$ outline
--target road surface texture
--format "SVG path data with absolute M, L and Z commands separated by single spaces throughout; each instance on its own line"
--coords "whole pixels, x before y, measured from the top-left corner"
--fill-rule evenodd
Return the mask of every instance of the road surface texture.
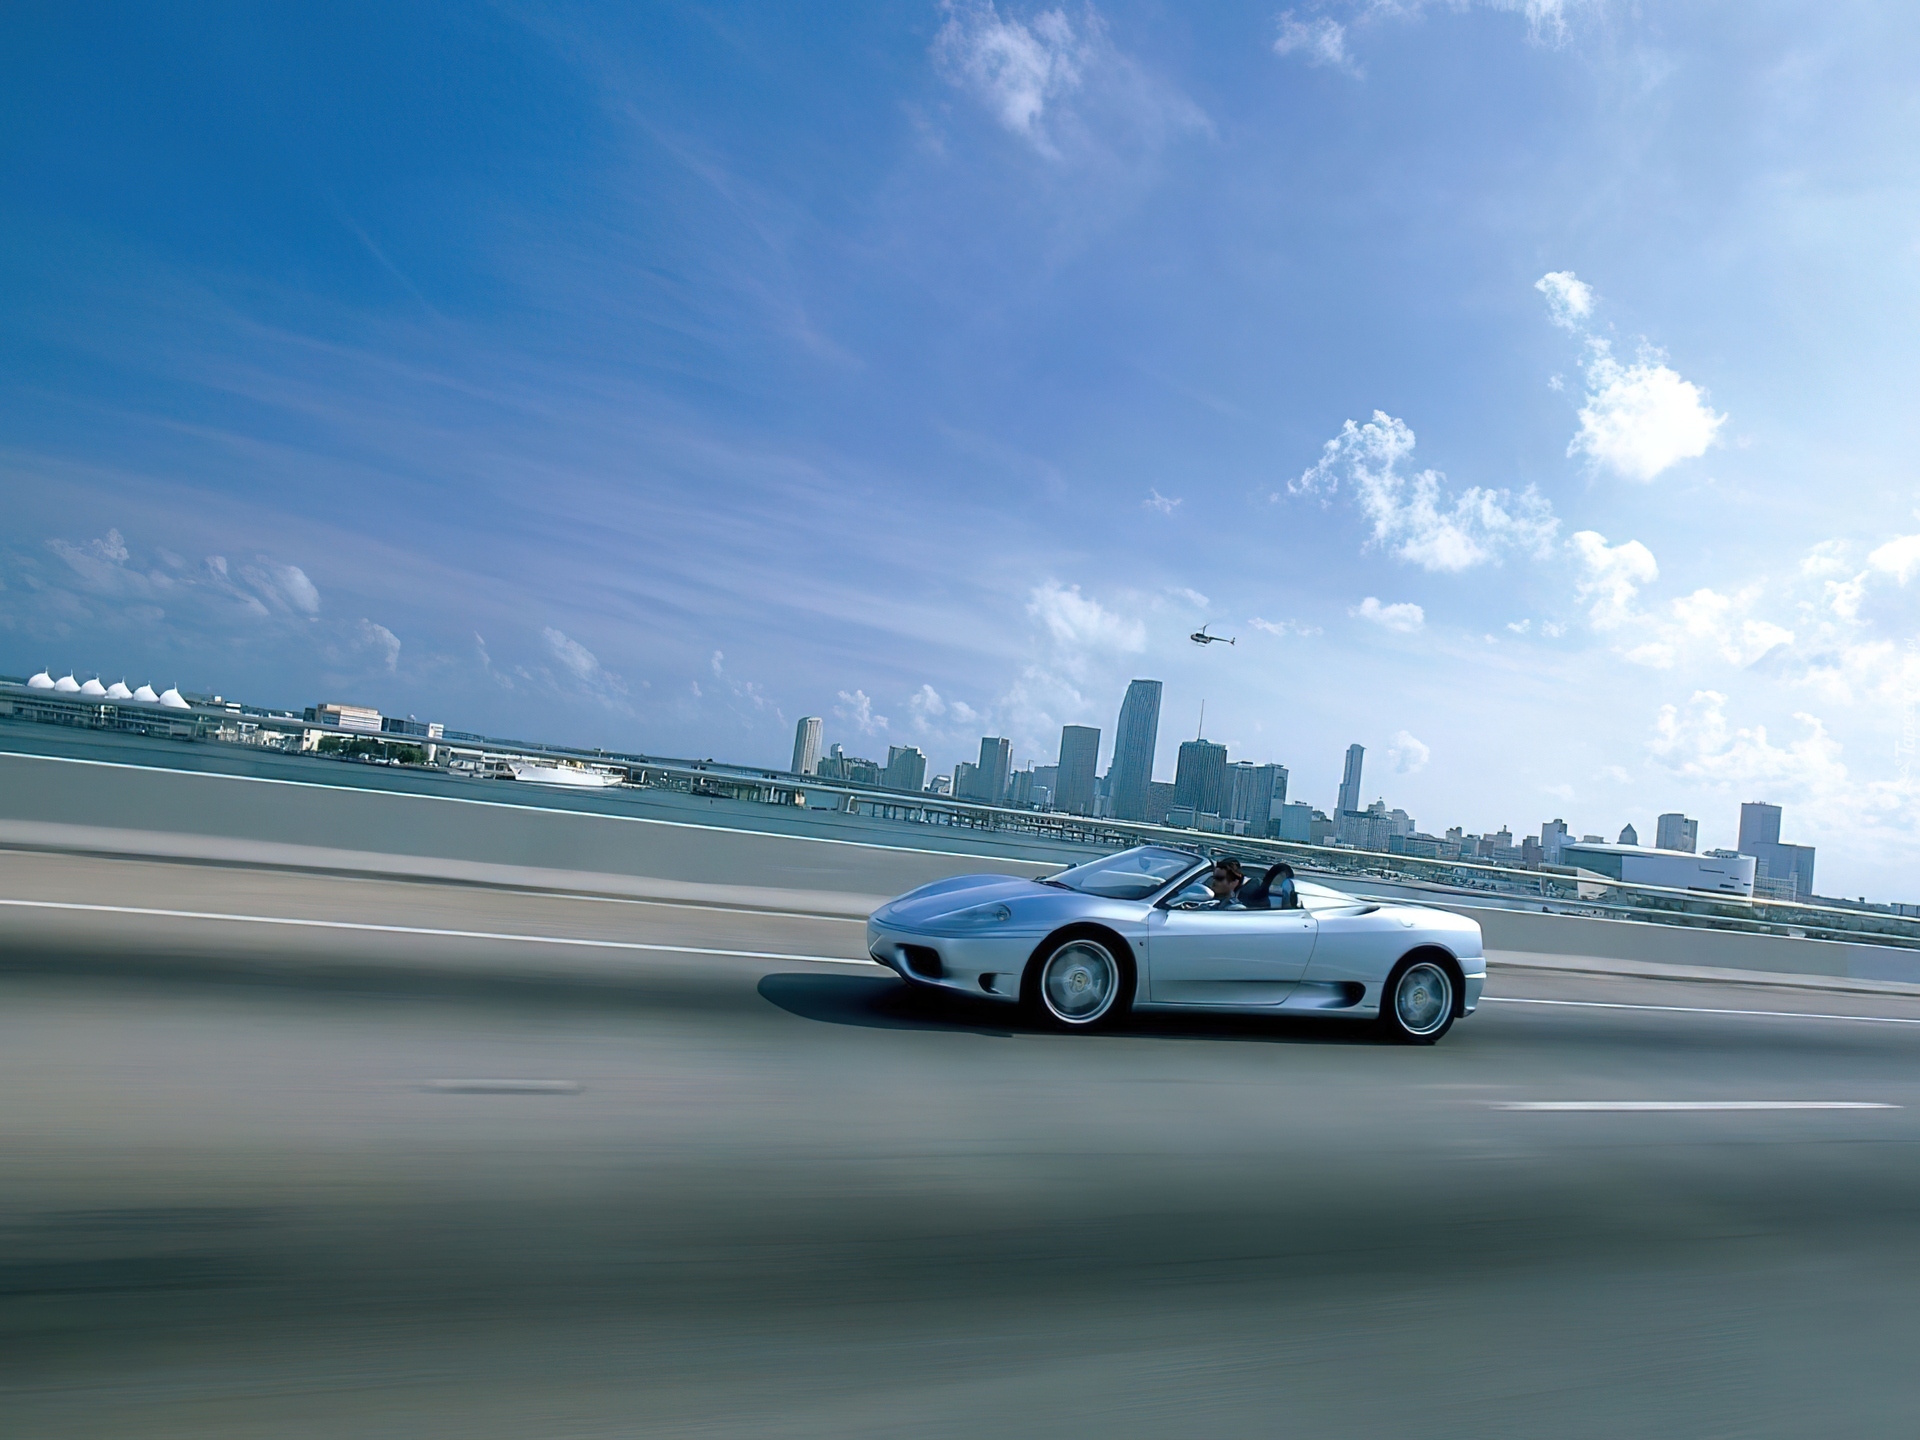
M 927 1008 L 859 957 L 861 929 L 844 921 L 175 865 L 0 854 L 0 919 L 0 1434 L 27 1437 L 1224 1436 L 1911 1436 L 1920 1408 L 1920 997 L 1496 971 L 1485 1007 L 1433 1049 L 1391 1047 L 1336 1023 L 1146 1018 L 1108 1037 L 1035 1034 L 996 1012 Z M 1730 1103 L 1900 1108 L 1658 1108 Z

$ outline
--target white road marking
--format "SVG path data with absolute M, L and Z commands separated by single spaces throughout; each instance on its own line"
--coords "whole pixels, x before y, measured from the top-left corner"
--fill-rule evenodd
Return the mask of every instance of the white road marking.
M 1782 1018 L 1905 1025 L 1920 1025 L 1920 1018 L 1741 1009 L 1536 998 L 1482 995 L 1482 1003 L 1505 1003 L 1549 1006 L 1771 1018 Z
M 524 1079 L 437 1079 L 428 1082 L 425 1088 L 436 1092 L 494 1094 L 498 1093 L 565 1094 L 579 1094 L 585 1087 L 576 1081 Z
M 688 954 L 882 968 L 873 960 L 698 946 L 425 927 L 111 905 L 92 903 L 0 899 L 0 907 L 37 909 L 343 931 L 648 952 Z
M 1537 1112 L 1656 1112 L 1723 1111 L 1894 1110 L 1903 1106 L 1884 1102 L 1826 1101 L 1542 1101 L 1538 1102 L 1497 1102 L 1491 1107 L 1499 1110 Z

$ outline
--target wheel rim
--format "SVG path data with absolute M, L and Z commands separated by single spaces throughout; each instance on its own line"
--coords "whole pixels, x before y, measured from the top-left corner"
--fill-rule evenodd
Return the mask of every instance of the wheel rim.
M 1112 1005 L 1119 983 L 1119 966 L 1110 952 L 1094 941 L 1073 941 L 1056 950 L 1046 962 L 1041 976 L 1040 991 L 1045 1006 L 1052 1015 L 1068 1024 L 1088 1024 L 1102 1016 Z
M 1437 964 L 1423 962 L 1410 968 L 1401 978 L 1396 988 L 1394 1000 L 1395 1011 L 1400 1024 L 1408 1033 L 1417 1036 L 1432 1034 L 1443 1026 L 1451 1015 L 1453 994 L 1451 977 Z

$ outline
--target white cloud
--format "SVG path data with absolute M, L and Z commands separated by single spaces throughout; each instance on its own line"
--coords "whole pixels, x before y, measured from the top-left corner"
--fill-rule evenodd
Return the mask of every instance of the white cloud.
M 555 627 L 544 627 L 542 637 L 551 656 L 569 673 L 583 685 L 595 685 L 610 684 L 619 689 L 618 682 L 600 663 L 594 653 Z
M 1423 628 L 1425 621 L 1424 609 L 1418 604 L 1405 602 L 1384 605 L 1375 597 L 1370 596 L 1348 612 L 1351 616 L 1367 620 L 1389 630 L 1404 633 L 1411 633 Z
M 1162 496 L 1156 489 L 1150 489 L 1150 497 L 1142 503 L 1144 508 L 1154 509 L 1164 515 L 1171 516 L 1182 502 L 1182 498 Z
M 1174 587 L 1170 593 L 1183 599 L 1200 609 L 1207 609 L 1210 605 L 1210 600 L 1208 596 L 1189 587 Z
M 1658 568 L 1652 553 L 1637 540 L 1610 547 L 1598 532 L 1584 531 L 1572 535 L 1571 542 L 1587 573 L 1577 584 L 1577 594 L 1582 604 L 1591 602 L 1590 619 L 1596 629 L 1604 631 L 1618 629 L 1634 617 L 1633 605 L 1641 586 L 1657 580 Z
M 1531 619 L 1524 619 L 1518 622 L 1509 622 L 1506 628 L 1511 632 L 1520 635 L 1527 635 L 1531 629 Z
M 1280 15 L 1278 34 L 1273 44 L 1274 53 L 1283 56 L 1298 54 L 1310 64 L 1341 70 L 1358 78 L 1364 73 L 1346 48 L 1346 27 L 1329 17 L 1317 16 L 1302 21 L 1289 11 Z
M 403 644 L 398 637 L 384 626 L 364 618 L 359 621 L 357 632 L 361 645 L 375 649 L 382 655 L 384 668 L 391 673 L 397 671 L 397 660 Z
M 1288 635 L 1307 636 L 1319 635 L 1323 632 L 1319 626 L 1311 626 L 1297 620 L 1283 620 L 1276 622 L 1253 616 L 1247 623 L 1253 628 L 1278 637 L 1284 637 Z
M 888 728 L 887 717 L 874 714 L 871 699 L 863 690 L 857 689 L 851 692 L 839 691 L 836 696 L 841 703 L 835 707 L 834 714 L 850 723 L 864 735 L 873 735 Z
M 1784 748 L 1772 744 L 1763 725 L 1735 729 L 1726 718 L 1727 697 L 1717 691 L 1695 691 L 1686 706 L 1665 705 L 1659 710 L 1649 750 L 1665 765 L 1683 775 L 1749 791 L 1763 784 L 1799 796 L 1829 795 L 1845 788 L 1848 773 L 1839 758 L 1840 746 L 1827 733 L 1820 718 L 1800 712 L 1793 717 L 1805 727 L 1805 734 Z
M 298 566 L 263 563 L 258 566 L 243 566 L 240 575 L 259 595 L 276 605 L 301 614 L 314 615 L 320 610 L 320 597 L 316 587 Z
M 1396 733 L 1387 752 L 1387 757 L 1396 774 L 1410 774 L 1425 768 L 1431 757 L 1430 747 L 1403 728 Z
M 1729 596 L 1705 587 L 1672 602 L 1670 609 L 1678 634 L 1689 640 L 1706 642 L 1731 664 L 1750 665 L 1778 647 L 1793 644 L 1794 633 L 1772 622 L 1751 617 L 1747 612 L 1762 595 L 1761 587 L 1753 586 Z
M 1614 357 L 1610 340 L 1588 331 L 1595 307 L 1594 291 L 1570 270 L 1544 274 L 1534 285 L 1546 297 L 1549 319 L 1556 326 L 1585 337 L 1586 398 L 1579 412 L 1580 427 L 1567 449 L 1568 457 L 1586 456 L 1592 464 L 1630 480 L 1650 482 L 1679 461 L 1702 456 L 1716 440 L 1728 417 L 1709 408 L 1705 391 L 1670 368 L 1663 353 L 1643 342 L 1635 362 L 1625 365 Z M 1557 375 L 1552 388 L 1562 388 Z
M 1056 152 L 1042 124 L 1049 105 L 1080 87 L 1084 70 L 1103 36 L 1104 27 L 1091 7 L 1083 13 L 1083 28 L 1078 31 L 1062 9 L 1045 10 L 1033 16 L 1030 23 L 1001 15 L 993 0 L 971 3 L 947 3 L 947 19 L 935 41 L 935 54 L 953 82 L 972 91 L 1006 128 L 1050 155 Z
M 1536 281 L 1535 288 L 1546 297 L 1551 322 L 1566 330 L 1575 331 L 1583 327 L 1592 314 L 1594 306 L 1593 291 L 1571 271 L 1549 272 Z
M 1339 435 L 1325 443 L 1320 461 L 1287 486 L 1288 494 L 1330 496 L 1347 484 L 1373 528 L 1369 543 L 1393 546 L 1394 554 L 1432 571 L 1453 573 L 1498 560 L 1509 550 L 1544 557 L 1550 550 L 1559 525 L 1549 502 L 1531 486 L 1519 493 L 1474 486 L 1456 496 L 1447 492 L 1444 475 L 1430 469 L 1409 477 L 1397 470 L 1412 455 L 1417 439 L 1405 422 L 1377 410 L 1364 426 L 1348 419 Z
M 1920 534 L 1897 537 L 1872 551 L 1867 558 L 1867 564 L 1875 570 L 1894 576 L 1903 588 L 1916 574 L 1920 574 Z
M 1681 460 L 1700 457 L 1714 443 L 1728 416 L 1711 411 L 1706 402 L 1706 392 L 1667 366 L 1661 353 L 1646 348 L 1631 366 L 1613 359 L 1608 341 L 1592 337 L 1586 369 L 1588 395 L 1579 415 L 1582 426 L 1568 447 L 1569 458 L 1580 455 L 1626 479 L 1648 483 Z
M 1056 644 L 1076 651 L 1101 650 L 1134 653 L 1145 649 L 1145 630 L 1140 621 L 1127 619 L 1107 610 L 1096 601 L 1082 595 L 1078 586 L 1064 587 L 1051 580 L 1033 590 L 1028 608 L 1029 615 L 1041 621 Z

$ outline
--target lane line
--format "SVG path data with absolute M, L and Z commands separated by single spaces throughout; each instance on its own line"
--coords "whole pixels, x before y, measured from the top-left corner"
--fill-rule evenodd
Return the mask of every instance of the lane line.
M 1614 1112 L 1771 1111 L 1892 1110 L 1902 1109 L 1901 1105 L 1883 1102 L 1827 1101 L 1543 1101 L 1539 1102 L 1497 1102 L 1491 1107 L 1498 1110 L 1532 1112 Z
M 207 921 L 341 931 L 575 947 L 861 966 L 866 968 L 884 969 L 872 960 L 698 946 L 410 926 L 111 905 L 92 903 L 0 899 L 0 907 L 111 914 L 151 918 Z
M 1504 1003 L 1547 1006 L 1770 1018 L 1782 1018 L 1905 1025 L 1920 1025 L 1920 1018 L 1758 1010 L 1631 1003 L 1497 996 L 1482 996 L 1482 1003 Z

